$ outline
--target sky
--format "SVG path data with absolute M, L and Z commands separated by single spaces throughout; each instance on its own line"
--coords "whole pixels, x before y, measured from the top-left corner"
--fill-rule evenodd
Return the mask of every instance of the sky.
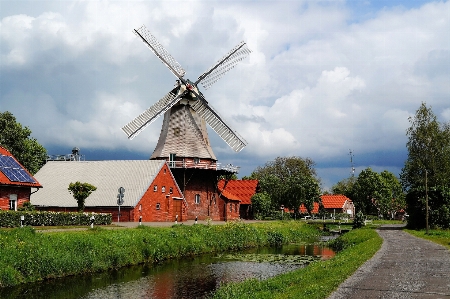
M 0 0 L 0 111 L 10 111 L 22 125 L 30 128 L 33 136 L 52 154 L 70 154 L 73 147 L 78 147 L 87 160 L 148 159 L 156 146 L 162 123 L 162 116 L 131 141 L 120 129 L 171 90 L 176 78 L 132 32 L 144 24 L 186 71 L 186 78 L 194 80 L 243 39 L 253 52 L 208 90 L 199 89 L 230 126 L 246 139 L 249 145 L 237 154 L 213 131 L 208 130 L 212 148 L 220 163 L 240 166 L 238 177 L 250 175 L 252 171 L 277 157 L 296 156 L 313 160 L 324 190 L 351 175 L 351 158 L 356 169 L 355 174 L 368 167 L 379 172 L 387 170 L 398 176 L 407 157 L 406 136 L 409 121 L 423 101 L 430 106 L 440 122 L 450 122 L 450 1 L 395 0 L 277 1 L 236 0 L 232 1 L 78 1 Z

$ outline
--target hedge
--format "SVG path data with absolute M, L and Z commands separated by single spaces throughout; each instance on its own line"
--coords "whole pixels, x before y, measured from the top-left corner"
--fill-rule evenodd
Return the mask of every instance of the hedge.
M 36 211 L 18 211 L 0 210 L 0 227 L 21 227 L 21 216 L 24 216 L 23 226 L 57 226 L 80 225 L 91 225 L 91 217 L 94 216 L 94 224 L 99 225 L 108 225 L 112 223 L 112 215 L 108 213 L 89 213 L 67 212 L 56 212 L 44 211 L 40 212 Z

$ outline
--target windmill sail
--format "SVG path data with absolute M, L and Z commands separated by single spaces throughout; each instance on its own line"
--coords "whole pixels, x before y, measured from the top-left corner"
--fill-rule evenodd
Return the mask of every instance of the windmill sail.
M 222 119 L 219 115 L 210 105 L 206 104 L 206 101 L 198 100 L 190 106 L 194 109 L 211 127 L 234 151 L 238 152 L 244 148 L 247 144 L 244 138 L 240 136 L 237 132 L 232 130 Z
M 150 32 L 143 24 L 140 28 L 134 29 L 134 33 L 142 39 L 142 40 L 152 51 L 172 72 L 176 77 L 181 79 L 185 74 L 185 70 L 181 66 L 167 51 Z
M 221 78 L 225 73 L 234 68 L 236 64 L 247 57 L 251 52 L 251 50 L 247 48 L 247 44 L 242 41 L 221 59 L 217 62 L 204 73 L 200 76 L 195 84 L 201 83 L 204 88 L 207 89 Z
M 130 140 L 136 136 L 145 128 L 149 125 L 155 120 L 169 109 L 176 104 L 180 97 L 180 95 L 177 96 L 176 89 L 174 89 L 149 108 L 142 113 L 133 120 L 123 127 L 122 129 L 127 135 Z
M 178 78 L 177 87 L 144 112 L 122 128 L 130 140 L 137 135 L 147 126 L 174 106 L 179 101 L 183 98 L 186 101 L 179 102 L 184 105 L 188 105 L 202 118 L 210 125 L 213 129 L 232 149 L 239 153 L 248 143 L 236 132 L 231 129 L 222 119 L 219 115 L 208 103 L 197 89 L 197 84 L 201 83 L 206 90 L 226 73 L 233 68 L 237 63 L 246 58 L 251 51 L 247 47 L 246 42 L 241 42 L 199 77 L 195 83 L 183 78 L 185 71 L 181 66 L 167 51 L 148 30 L 144 25 L 133 31 L 169 69 Z M 207 136 L 202 138 L 207 141 Z M 168 121 L 172 119 L 169 116 Z M 209 141 L 207 143 L 209 147 Z

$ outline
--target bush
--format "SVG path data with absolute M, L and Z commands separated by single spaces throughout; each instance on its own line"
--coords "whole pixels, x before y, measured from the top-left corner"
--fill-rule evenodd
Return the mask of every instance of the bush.
M 93 215 L 94 217 L 94 224 L 99 225 L 108 225 L 112 223 L 112 215 L 104 213 L 85 213 L 63 212 L 49 212 L 27 211 L 16 211 L 0 210 L 0 227 L 21 227 L 21 216 L 24 216 L 24 226 L 55 226 L 78 225 L 90 225 L 90 220 Z
M 363 211 L 358 211 L 360 212 L 357 212 L 354 218 L 353 223 L 353 228 L 355 229 L 363 227 L 365 223 L 364 222 L 364 216 L 362 212 Z

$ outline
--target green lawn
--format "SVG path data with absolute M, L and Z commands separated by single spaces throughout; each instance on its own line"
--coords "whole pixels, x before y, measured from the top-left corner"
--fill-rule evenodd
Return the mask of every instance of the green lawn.
M 436 243 L 440 244 L 450 249 L 450 230 L 429 230 L 429 234 L 426 234 L 426 230 L 425 229 L 421 230 L 413 230 L 405 229 L 405 231 L 417 237 L 429 240 Z

